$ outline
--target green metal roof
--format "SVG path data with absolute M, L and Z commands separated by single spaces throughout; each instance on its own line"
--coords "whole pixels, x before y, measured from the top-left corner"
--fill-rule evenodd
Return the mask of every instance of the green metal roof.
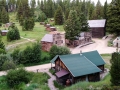
M 82 76 L 85 75 L 94 73 L 102 71 L 97 67 L 97 66 L 90 61 L 85 57 L 83 55 L 77 54 L 72 54 L 74 55 L 70 54 L 72 55 L 65 55 L 59 56 L 62 61 L 69 70 L 74 77 Z
M 54 63 L 54 62 L 58 57 L 60 55 L 57 55 L 49 62 L 53 63 Z
M 84 56 L 97 66 L 105 64 L 105 62 L 104 61 L 100 55 L 97 50 L 95 51 L 94 51 L 82 53 Z
M 75 54 L 63 55 L 56 55 L 51 61 L 51 63 L 55 63 L 53 62 L 59 57 L 61 60 L 66 66 L 74 77 L 82 76 L 85 75 L 94 73 L 102 71 L 96 66 L 105 64 L 104 60 L 102 58 L 97 51 L 90 51 L 92 52 L 87 52 L 79 54 Z

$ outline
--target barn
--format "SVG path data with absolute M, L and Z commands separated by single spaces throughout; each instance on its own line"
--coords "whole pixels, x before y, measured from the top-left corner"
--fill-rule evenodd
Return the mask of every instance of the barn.
M 95 38 L 101 38 L 105 36 L 106 32 L 105 27 L 106 29 L 106 20 L 104 19 L 100 20 L 88 20 L 88 25 L 89 23 L 90 30 L 92 34 L 92 37 Z
M 98 52 L 99 51 L 89 51 L 91 52 L 87 52 L 81 53 L 83 52 L 76 54 L 62 55 L 58 55 L 54 57 L 50 62 L 55 64 L 54 70 L 55 69 L 56 80 L 60 83 L 64 85 L 66 85 L 69 80 L 71 84 L 77 83 L 79 81 L 88 81 L 92 82 L 96 81 L 100 81 L 100 73 L 104 72 L 104 66 L 105 62 L 104 61 Z

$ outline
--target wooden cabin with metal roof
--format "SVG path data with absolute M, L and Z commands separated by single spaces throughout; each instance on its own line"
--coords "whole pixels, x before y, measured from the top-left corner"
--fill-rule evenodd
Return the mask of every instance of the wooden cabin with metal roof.
M 106 29 L 106 20 L 104 19 L 100 19 L 102 20 L 88 20 L 88 24 L 90 28 L 91 34 L 92 32 L 92 37 L 95 38 L 101 38 L 105 36 L 106 32 L 105 27 Z
M 55 64 L 54 70 L 55 69 L 56 80 L 60 83 L 64 85 L 67 85 L 68 80 L 71 84 L 72 84 L 76 83 L 80 81 L 100 81 L 100 72 L 101 74 L 104 70 L 104 66 L 105 62 L 104 61 L 98 52 L 99 51 L 92 51 L 90 52 L 80 53 L 76 54 L 62 55 L 57 55 L 51 60 L 52 61 L 50 62 Z

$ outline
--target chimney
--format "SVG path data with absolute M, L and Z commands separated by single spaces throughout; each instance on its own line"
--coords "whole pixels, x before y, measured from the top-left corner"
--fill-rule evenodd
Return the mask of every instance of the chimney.
M 80 55 L 82 55 L 82 51 L 80 49 Z

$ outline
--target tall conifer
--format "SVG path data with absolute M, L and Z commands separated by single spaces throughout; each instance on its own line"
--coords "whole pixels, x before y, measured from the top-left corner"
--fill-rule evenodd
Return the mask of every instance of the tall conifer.
M 106 27 L 107 25 L 107 30 L 108 32 L 113 34 L 113 33 L 117 35 L 120 35 L 120 1 L 118 0 L 112 0 L 112 1 L 108 9 L 107 18 L 107 23 Z

